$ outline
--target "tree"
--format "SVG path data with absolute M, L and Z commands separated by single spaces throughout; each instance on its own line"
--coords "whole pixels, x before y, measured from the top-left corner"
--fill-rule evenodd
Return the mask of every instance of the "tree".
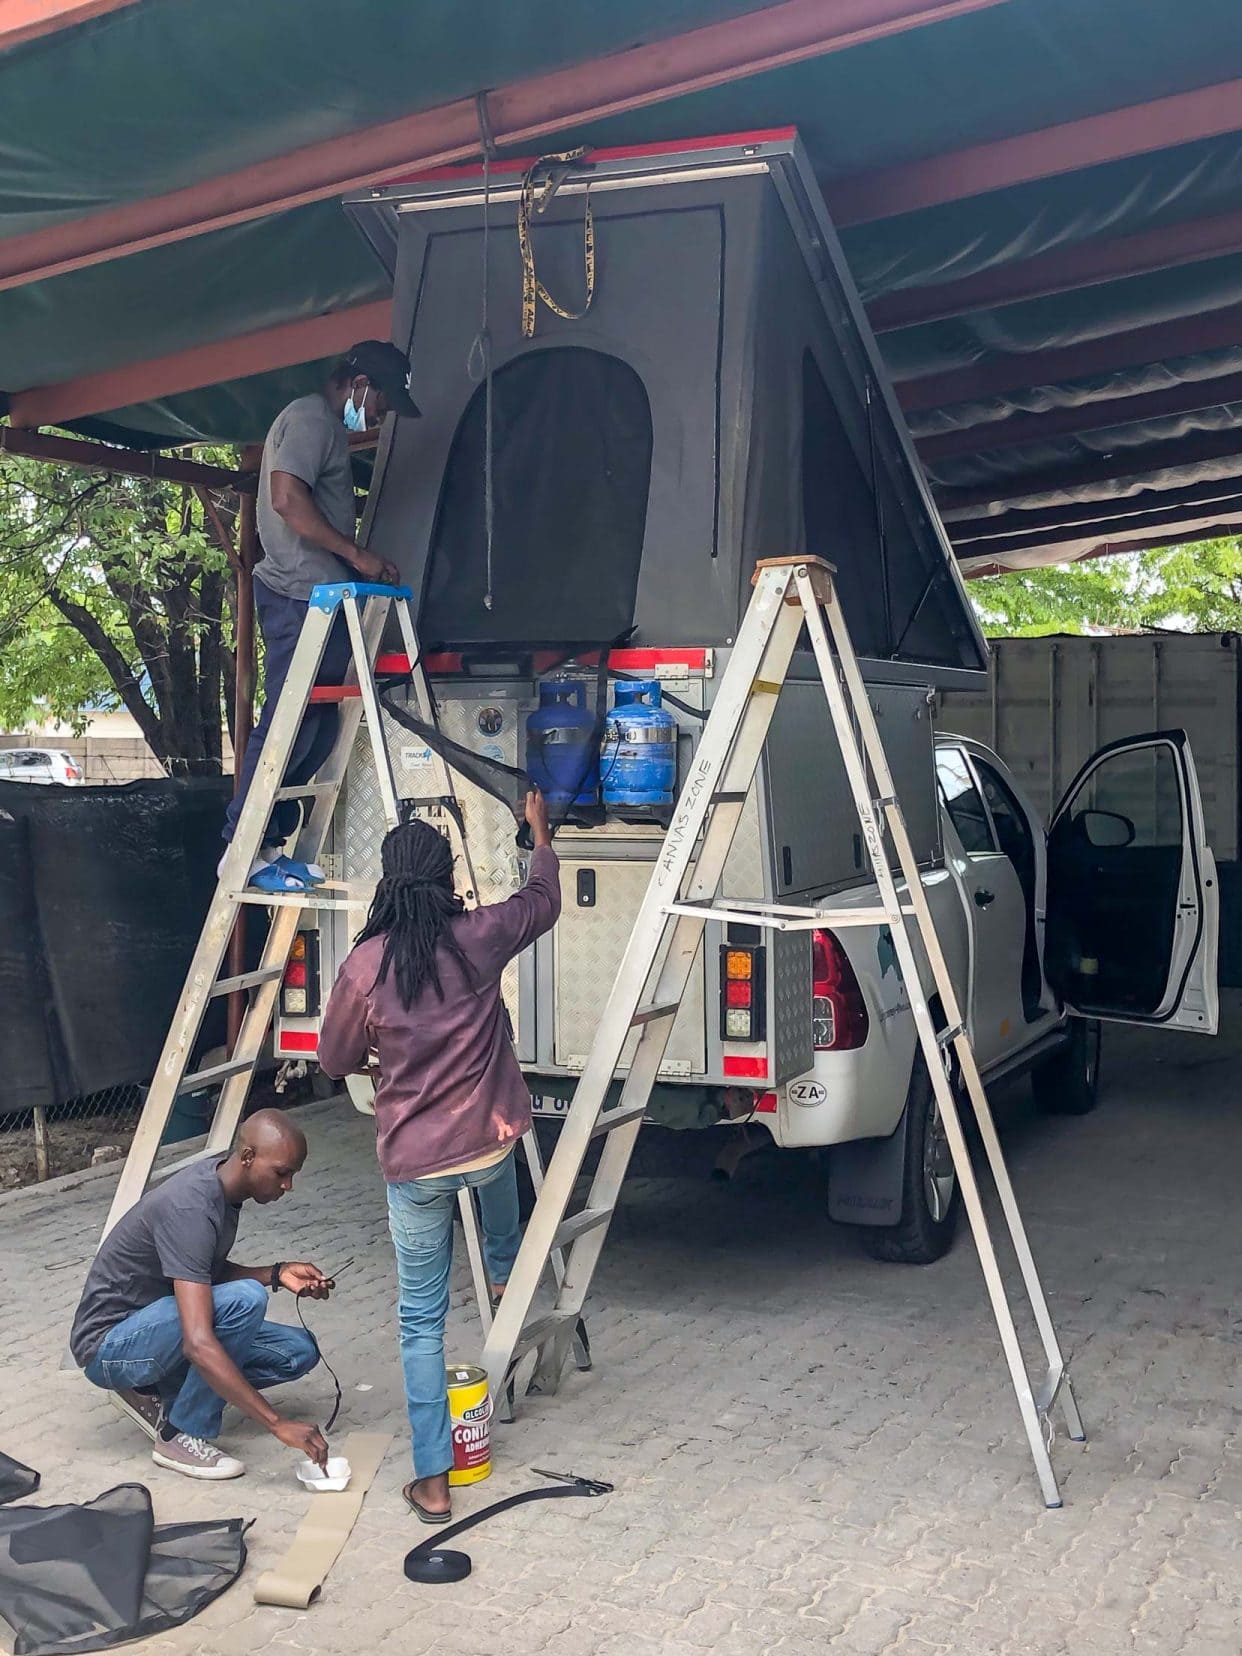
M 1225 538 L 992 577 L 969 582 L 968 589 L 985 631 L 994 636 L 1037 636 L 1060 632 L 1081 633 L 1089 626 L 1117 629 L 1204 632 L 1242 631 L 1242 539 Z
M 38 709 L 81 731 L 90 706 L 115 696 L 132 715 L 154 753 L 172 774 L 219 774 L 222 768 L 222 714 L 232 706 L 225 693 L 235 671 L 232 646 L 236 593 L 229 557 L 210 518 L 213 512 L 226 535 L 235 500 L 206 500 L 187 485 L 88 472 L 8 456 L 0 472 L 0 725 L 20 728 Z

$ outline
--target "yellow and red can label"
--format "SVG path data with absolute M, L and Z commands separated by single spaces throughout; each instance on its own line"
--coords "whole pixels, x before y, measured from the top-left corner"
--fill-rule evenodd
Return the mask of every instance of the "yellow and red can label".
M 485 1371 L 478 1367 L 465 1365 L 447 1368 L 446 1375 L 453 1453 L 453 1464 L 448 1476 L 450 1485 L 458 1486 L 476 1483 L 488 1477 L 491 1471 L 491 1430 L 492 1404 Z

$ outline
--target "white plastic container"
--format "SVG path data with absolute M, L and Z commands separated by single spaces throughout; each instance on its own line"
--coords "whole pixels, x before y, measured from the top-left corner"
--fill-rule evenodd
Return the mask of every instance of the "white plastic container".
M 321 1493 L 344 1491 L 348 1486 L 352 1473 L 349 1461 L 343 1457 L 330 1457 L 327 1462 L 326 1471 L 322 1471 L 316 1463 L 310 1460 L 303 1460 L 296 1468 L 296 1475 L 299 1481 L 310 1490 Z

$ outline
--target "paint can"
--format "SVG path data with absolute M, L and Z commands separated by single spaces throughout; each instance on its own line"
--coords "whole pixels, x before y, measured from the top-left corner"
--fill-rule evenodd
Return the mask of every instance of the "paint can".
M 486 1479 L 491 1473 L 491 1447 L 490 1434 L 492 1407 L 486 1372 L 480 1367 L 461 1365 L 447 1368 L 446 1375 L 454 1463 L 447 1477 L 451 1486 L 469 1485 Z

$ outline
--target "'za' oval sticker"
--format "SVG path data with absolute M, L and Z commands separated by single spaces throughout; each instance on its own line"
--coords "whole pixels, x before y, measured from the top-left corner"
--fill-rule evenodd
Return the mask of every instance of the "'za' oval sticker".
M 827 1100 L 827 1088 L 815 1081 L 798 1081 L 789 1085 L 788 1094 L 794 1104 L 802 1106 L 818 1106 Z

